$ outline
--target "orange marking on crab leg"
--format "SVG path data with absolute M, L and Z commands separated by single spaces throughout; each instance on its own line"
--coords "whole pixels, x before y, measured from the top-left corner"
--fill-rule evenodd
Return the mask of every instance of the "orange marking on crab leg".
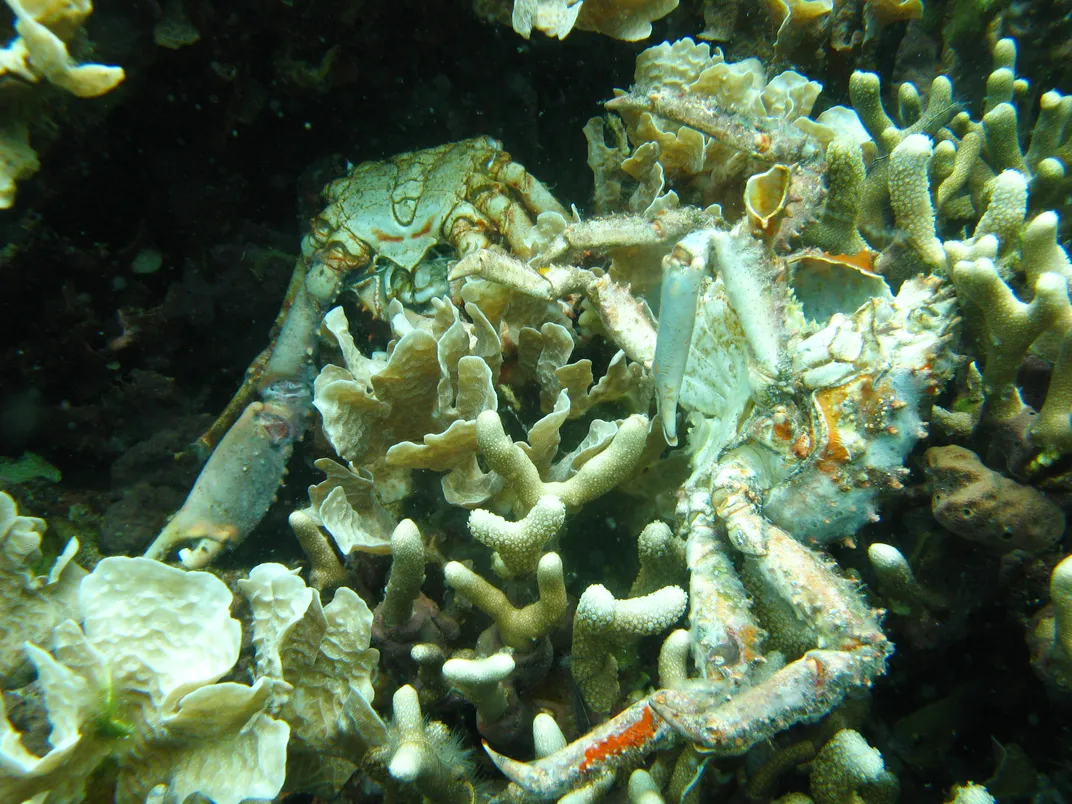
M 672 727 L 658 715 L 645 699 L 635 703 L 608 721 L 594 728 L 590 733 L 547 756 L 527 763 L 514 760 L 497 753 L 485 743 L 484 748 L 493 762 L 506 777 L 530 796 L 539 800 L 558 799 L 604 773 L 616 771 L 626 766 L 638 764 L 645 755 L 677 739 Z
M 631 723 L 627 723 L 621 731 L 609 733 L 604 739 L 586 748 L 584 752 L 584 759 L 580 765 L 580 771 L 586 771 L 593 764 L 618 756 L 630 749 L 639 748 L 655 737 L 656 731 L 653 710 L 645 705 L 640 720 Z

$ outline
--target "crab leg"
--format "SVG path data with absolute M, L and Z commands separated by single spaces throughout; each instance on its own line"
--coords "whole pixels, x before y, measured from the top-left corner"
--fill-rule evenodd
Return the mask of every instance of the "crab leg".
M 677 516 L 687 533 L 686 558 L 690 574 L 690 631 L 693 657 L 702 677 L 712 688 L 719 687 L 725 692 L 745 684 L 754 669 L 763 663 L 762 648 L 766 634 L 754 617 L 749 595 L 742 583 L 734 566 L 706 478 L 693 478 L 687 483 L 678 505 Z
M 519 762 L 499 754 L 484 743 L 485 750 L 501 772 L 531 797 L 542 800 L 556 799 L 611 771 L 636 764 L 651 751 L 668 746 L 676 737 L 674 730 L 655 712 L 646 699 L 637 702 L 579 739 L 548 756 L 528 763 Z
M 259 379 L 260 399 L 245 406 L 209 458 L 182 507 L 170 520 L 145 553 L 146 557 L 164 561 L 176 547 L 193 542 L 192 548 L 179 551 L 179 559 L 188 570 L 206 566 L 226 548 L 240 543 L 258 524 L 270 506 L 283 479 L 294 444 L 303 436 L 311 413 L 313 362 L 316 331 L 326 306 L 334 296 L 341 276 L 340 267 L 315 257 L 307 273 L 301 261 L 295 271 L 303 281 L 285 306 L 282 325 Z
M 737 113 L 705 103 L 700 97 L 666 91 L 657 91 L 648 93 L 624 93 L 605 103 L 605 108 L 627 115 L 647 112 L 687 126 L 709 136 L 727 146 L 762 161 L 786 164 L 819 163 L 823 160 L 823 151 L 816 141 L 794 126 L 781 121 L 768 123 L 767 130 L 760 129 L 756 123 Z
M 736 692 L 725 704 L 726 696 L 713 689 L 660 690 L 648 700 L 661 718 L 672 724 L 677 731 L 707 751 L 720 755 L 736 755 L 798 722 L 812 721 L 826 715 L 851 688 L 866 686 L 884 672 L 886 659 L 892 649 L 879 627 L 875 614 L 852 584 L 837 573 L 832 562 L 792 538 L 785 531 L 764 520 L 747 482 L 749 474 L 743 462 L 724 466 L 716 480 L 717 513 L 724 523 L 731 543 L 744 554 L 741 570 L 756 597 L 771 601 L 784 627 L 803 637 L 816 647 L 759 683 Z M 709 583 L 712 566 L 693 559 L 708 537 L 702 529 L 692 529 L 689 540 L 694 640 L 711 598 L 705 600 L 701 590 Z M 698 645 L 704 645 L 704 632 L 699 632 Z M 711 657 L 697 654 L 698 662 Z

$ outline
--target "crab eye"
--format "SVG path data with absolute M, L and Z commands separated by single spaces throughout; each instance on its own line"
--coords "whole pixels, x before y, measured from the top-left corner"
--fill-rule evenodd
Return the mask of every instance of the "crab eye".
M 327 241 L 335 229 L 330 222 L 322 215 L 318 215 L 311 223 L 311 232 L 314 238 L 318 241 L 323 242 Z
M 349 269 L 354 260 L 344 247 L 339 241 L 332 241 L 319 250 L 317 256 L 318 260 L 336 272 L 341 273 Z

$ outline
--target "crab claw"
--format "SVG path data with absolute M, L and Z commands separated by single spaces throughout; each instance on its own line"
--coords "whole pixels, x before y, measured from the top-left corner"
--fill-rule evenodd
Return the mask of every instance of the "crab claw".
M 500 754 L 490 747 L 486 741 L 482 741 L 483 747 L 489 757 L 504 776 L 533 796 L 540 798 L 554 798 L 558 796 L 558 792 L 561 782 L 553 778 L 548 769 L 540 766 L 539 761 L 531 763 L 526 763 L 515 760 Z

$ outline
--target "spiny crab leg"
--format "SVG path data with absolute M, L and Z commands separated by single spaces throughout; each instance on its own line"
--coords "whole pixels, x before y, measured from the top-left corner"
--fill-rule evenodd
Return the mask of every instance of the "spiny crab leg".
M 673 121 L 706 134 L 721 143 L 761 161 L 785 164 L 817 165 L 811 169 L 818 171 L 824 158 L 823 149 L 800 129 L 781 119 L 751 120 L 740 114 L 705 103 L 699 97 L 667 91 L 623 93 L 604 104 L 606 109 L 629 115 L 647 112 Z
M 608 721 L 561 749 L 546 757 L 527 763 L 517 761 L 499 754 L 484 743 L 485 750 L 502 773 L 531 797 L 542 800 L 559 798 L 605 774 L 624 767 L 635 766 L 651 751 L 668 746 L 676 739 L 675 731 L 644 699 L 635 703 Z M 509 793 L 503 799 L 512 800 Z
M 542 266 L 558 260 L 568 254 L 586 251 L 604 252 L 616 248 L 632 248 L 672 243 L 693 230 L 709 226 L 714 222 L 711 216 L 693 207 L 681 207 L 663 210 L 651 216 L 637 215 L 617 215 L 581 221 L 577 220 L 565 226 L 530 260 L 534 266 Z
M 891 647 L 878 625 L 875 613 L 852 584 L 836 572 L 834 563 L 802 544 L 762 517 L 750 480 L 753 475 L 743 461 L 725 464 L 714 479 L 713 504 L 727 531 L 729 541 L 743 555 L 741 572 L 749 581 L 749 591 L 780 609 L 780 624 L 806 636 L 816 647 L 755 685 L 739 689 L 725 704 L 725 690 L 694 688 L 659 691 L 649 698 L 653 708 L 681 734 L 705 750 L 720 755 L 736 755 L 798 722 L 814 720 L 827 714 L 850 689 L 867 686 L 883 672 Z M 690 588 L 694 645 L 704 646 L 704 632 L 696 633 L 713 601 L 703 588 L 714 580 L 707 577 L 709 566 L 695 564 L 705 532 L 696 528 L 690 533 L 688 551 L 692 580 Z M 710 680 L 720 668 L 707 666 L 705 673 Z M 698 662 L 710 661 L 711 655 L 700 654 Z
M 869 682 L 884 666 L 885 651 L 880 647 L 862 646 L 860 651 L 813 650 L 778 671 L 761 683 L 737 693 L 726 702 L 726 695 L 702 688 L 658 691 L 649 698 L 649 704 L 663 721 L 670 724 L 676 732 L 696 745 L 700 751 L 718 756 L 736 756 L 798 723 L 815 721 L 829 713 L 844 697 L 849 690 Z

